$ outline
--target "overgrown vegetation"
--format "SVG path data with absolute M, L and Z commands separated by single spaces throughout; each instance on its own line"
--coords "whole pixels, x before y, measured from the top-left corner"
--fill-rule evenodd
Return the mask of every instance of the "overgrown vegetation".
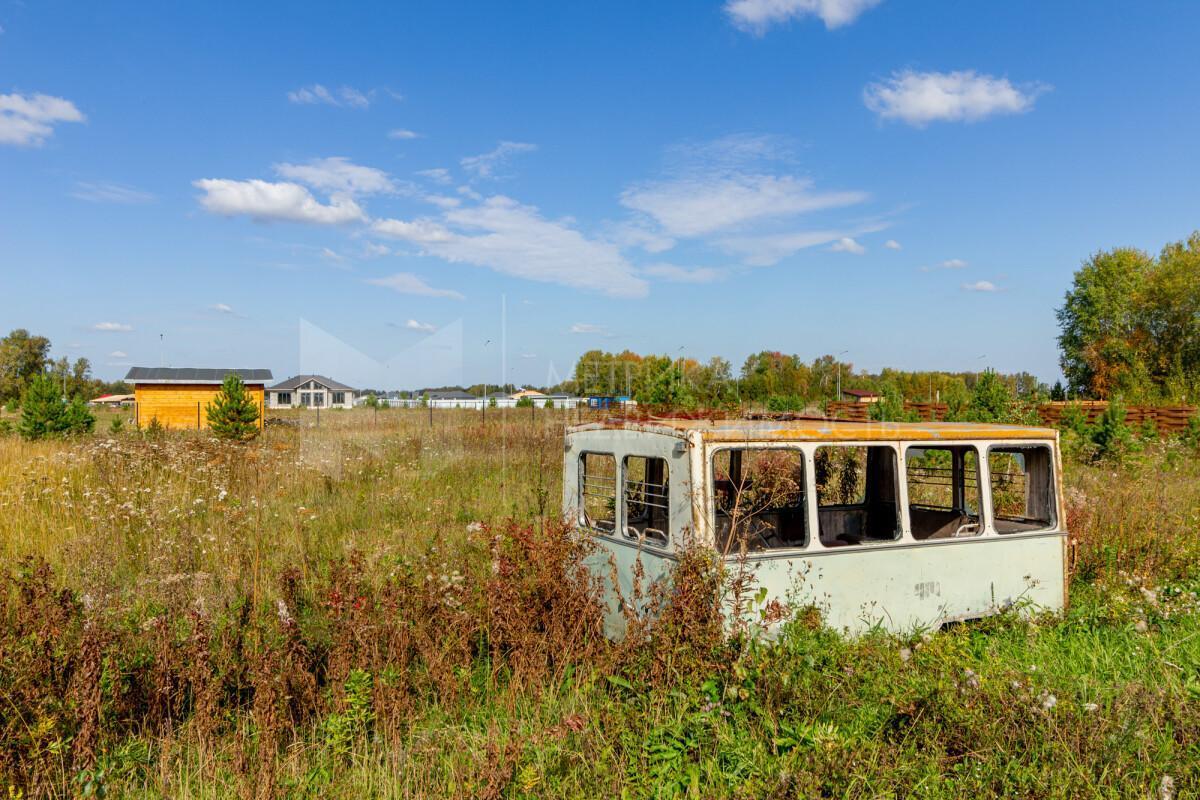
M 1122 462 L 1070 463 L 1066 475 L 1073 576 L 1071 610 L 1062 618 L 1001 618 L 937 633 L 844 640 L 801 613 L 774 647 L 724 636 L 714 614 L 720 577 L 702 553 L 685 556 L 676 590 L 653 598 L 661 613 L 617 647 L 602 639 L 591 581 L 577 567 L 588 546 L 556 524 L 563 412 L 491 413 L 425 412 L 332 414 L 320 427 L 274 426 L 247 448 L 194 433 L 0 441 L 0 560 L 6 565 L 0 599 L 0 785 L 13 796 L 306 797 L 1186 797 L 1200 785 L 1200 540 L 1200 463 L 1186 442 L 1147 440 Z

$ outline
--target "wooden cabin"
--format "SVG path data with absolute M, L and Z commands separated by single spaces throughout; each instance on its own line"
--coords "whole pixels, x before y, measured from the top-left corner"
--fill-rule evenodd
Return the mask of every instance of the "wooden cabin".
M 135 406 L 135 422 L 138 428 L 148 426 L 154 418 L 165 428 L 198 430 L 208 427 L 207 407 L 219 393 L 226 377 L 231 374 L 239 376 L 259 409 L 258 426 L 262 428 L 265 409 L 264 402 L 266 385 L 273 377 L 270 369 L 228 369 L 132 367 L 124 380 L 134 386 Z

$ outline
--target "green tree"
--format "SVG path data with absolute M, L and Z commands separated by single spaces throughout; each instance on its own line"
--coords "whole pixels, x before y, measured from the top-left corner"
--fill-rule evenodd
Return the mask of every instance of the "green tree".
M 9 402 L 18 398 L 33 379 L 44 372 L 49 357 L 50 341 L 45 337 L 32 335 L 25 329 L 16 329 L 0 340 L 0 402 Z
M 988 369 L 982 373 L 974 386 L 966 414 L 967 420 L 975 422 L 1010 422 L 1015 412 L 1015 403 L 1012 390 L 1006 382 L 993 370 Z
M 219 438 L 237 441 L 250 440 L 259 434 L 258 424 L 259 412 L 257 405 L 247 392 L 241 379 L 235 374 L 229 374 L 224 380 L 221 391 L 206 408 L 207 419 L 212 432 Z
M 78 397 L 68 405 L 64 401 L 60 393 L 61 389 L 52 377 L 43 373 L 34 377 L 22 397 L 22 414 L 19 426 L 20 433 L 27 439 L 33 440 L 55 435 L 83 433 L 92 431 L 96 420 L 82 399 Z

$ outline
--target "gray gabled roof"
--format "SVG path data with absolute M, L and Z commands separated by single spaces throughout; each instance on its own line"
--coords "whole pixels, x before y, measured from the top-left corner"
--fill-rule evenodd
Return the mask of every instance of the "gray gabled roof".
M 353 388 L 324 376 L 312 374 L 292 377 L 268 388 L 268 391 L 291 391 L 310 381 L 316 382 L 331 390 L 355 392 Z
M 273 378 L 270 369 L 248 369 L 226 368 L 222 369 L 200 368 L 131 367 L 124 380 L 137 384 L 165 383 L 186 384 L 221 384 L 229 374 L 235 374 L 248 384 L 264 384 Z

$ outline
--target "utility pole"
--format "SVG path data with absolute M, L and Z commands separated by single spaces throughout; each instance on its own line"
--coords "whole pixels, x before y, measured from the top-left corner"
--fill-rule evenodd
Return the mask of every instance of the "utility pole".
M 841 384 L 842 361 L 840 357 L 848 352 L 848 350 L 843 350 L 838 353 L 836 357 L 837 363 L 837 376 L 836 401 L 840 403 L 842 399 Z

